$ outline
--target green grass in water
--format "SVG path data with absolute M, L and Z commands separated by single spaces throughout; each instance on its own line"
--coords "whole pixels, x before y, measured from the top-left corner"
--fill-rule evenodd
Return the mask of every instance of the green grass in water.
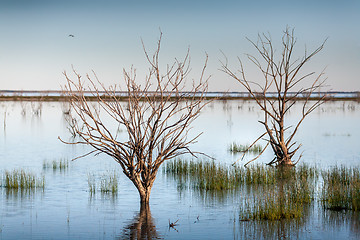
M 30 173 L 26 172 L 23 170 L 15 170 L 11 171 L 5 171 L 4 176 L 3 174 L 2 186 L 7 189 L 24 190 L 40 188 L 44 189 L 45 187 L 45 179 L 44 177 L 40 178 L 37 178 L 35 174 Z
M 240 189 L 250 198 L 255 199 L 251 202 L 247 201 L 247 206 L 240 214 L 240 219 L 245 220 L 275 220 L 297 218 L 301 218 L 304 207 L 313 201 L 315 197 L 315 187 L 319 174 L 317 168 L 306 165 L 300 165 L 296 167 L 284 168 L 277 168 L 264 165 L 253 165 L 246 168 L 242 166 L 229 166 L 211 161 L 202 161 L 177 159 L 166 163 L 164 170 L 168 177 L 172 177 L 177 180 L 181 187 L 188 186 L 201 191 L 211 191 L 226 194 L 229 190 Z
M 100 191 L 103 193 L 117 193 L 118 189 L 118 183 L 117 176 L 115 172 L 115 171 L 112 173 L 108 174 L 104 174 L 101 179 L 100 186 Z
M 53 160 L 52 162 L 48 162 L 44 161 L 43 164 L 43 168 L 44 170 L 49 169 L 53 169 L 54 171 L 58 170 L 63 171 L 67 169 L 68 169 L 69 165 L 69 160 L 65 159 L 62 159 L 58 160 Z
M 193 188 L 201 190 L 208 190 L 215 191 L 228 190 L 233 189 L 242 184 L 244 172 L 244 168 L 233 167 L 229 167 L 222 165 L 217 164 L 213 161 L 193 161 L 195 160 L 187 161 L 179 159 L 172 161 L 168 162 L 163 170 L 170 176 L 172 176 L 182 184 L 190 181 Z
M 234 142 L 235 143 L 230 144 L 229 149 L 230 152 L 235 153 L 242 153 L 246 151 L 248 148 L 248 151 L 246 152 L 253 154 L 260 154 L 263 149 L 261 145 L 257 144 L 253 145 L 249 150 L 249 144 L 244 145 L 240 144 L 238 144 Z
M 259 174 L 259 169 L 249 170 L 251 174 L 256 175 L 250 186 L 262 186 L 259 190 L 255 188 L 250 195 L 253 200 L 253 203 L 246 200 L 244 205 L 241 209 L 239 216 L 240 220 L 270 220 L 297 219 L 302 217 L 304 210 L 315 198 L 315 190 L 318 177 L 317 169 L 306 165 L 301 165 L 297 168 L 286 168 L 288 169 L 275 168 L 274 172 L 263 174 Z
M 293 201 L 290 191 L 280 194 L 279 191 L 273 190 L 267 190 L 266 194 L 255 196 L 255 197 L 252 203 L 246 202 L 245 205 L 246 207 L 241 210 L 239 216 L 241 221 L 248 220 L 268 220 L 272 221 L 277 220 L 298 218 L 302 217 L 303 208 L 303 204 L 297 201 Z
M 321 200 L 324 208 L 332 210 L 347 210 L 360 211 L 360 172 L 358 168 L 347 168 L 342 166 L 340 167 L 334 167 L 328 170 L 322 172 L 322 174 L 324 181 L 321 193 Z
M 94 175 L 88 175 L 88 183 L 89 191 L 91 194 L 95 194 L 97 190 L 98 190 L 102 193 L 107 194 L 105 193 L 110 193 L 114 194 L 118 192 L 118 177 L 115 171 L 114 172 L 110 172 L 106 174 L 103 174 L 100 178 L 100 183 L 97 183 L 96 179 Z M 100 187 L 100 189 L 96 189 L 98 184 Z
M 96 192 L 96 181 L 94 175 L 92 175 L 88 174 L 88 183 L 89 191 L 91 194 L 95 194 Z

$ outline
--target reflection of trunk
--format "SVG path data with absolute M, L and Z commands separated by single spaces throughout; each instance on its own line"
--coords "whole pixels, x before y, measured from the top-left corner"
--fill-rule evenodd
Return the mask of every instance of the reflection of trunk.
M 135 216 L 132 222 L 124 228 L 123 234 L 118 238 L 120 239 L 157 239 L 159 238 L 154 221 L 151 215 L 150 208 L 149 204 L 141 204 L 139 214 Z

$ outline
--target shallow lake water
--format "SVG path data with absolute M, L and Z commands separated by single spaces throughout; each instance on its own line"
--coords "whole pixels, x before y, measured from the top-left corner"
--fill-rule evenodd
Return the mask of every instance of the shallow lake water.
M 160 170 L 151 193 L 150 209 L 140 209 L 139 198 L 137 191 L 130 181 L 124 176 L 115 161 L 105 155 L 90 156 L 72 161 L 70 160 L 89 151 L 89 147 L 62 144 L 57 137 L 70 141 L 71 137 L 63 112 L 64 104 L 59 102 L 0 102 L 0 176 L 7 170 L 21 169 L 45 178 L 45 188 L 26 192 L 12 192 L 0 187 L 0 239 L 135 239 L 139 238 L 192 239 L 286 239 L 360 239 L 360 215 L 350 212 L 340 212 L 324 211 L 317 202 L 312 205 L 301 221 L 257 221 L 243 222 L 239 221 L 239 212 L 240 204 L 245 197 L 239 192 L 222 196 L 200 193 L 192 189 L 180 190 L 176 181 Z M 296 140 L 302 144 L 303 155 L 302 162 L 316 165 L 323 168 L 339 165 L 358 167 L 360 162 L 360 104 L 352 101 L 337 101 L 324 104 L 307 117 L 299 130 Z M 243 144 L 251 143 L 262 133 L 263 128 L 257 121 L 263 117 L 253 101 L 232 100 L 224 101 L 218 100 L 208 104 L 195 123 L 191 134 L 203 133 L 192 147 L 193 150 L 203 152 L 215 158 L 219 162 L 231 164 L 240 157 L 227 151 L 232 142 Z M 88 181 L 90 176 L 100 182 L 102 176 L 114 173 L 118 176 L 118 192 L 114 194 L 97 192 L 93 195 L 89 190 Z M 69 160 L 69 166 L 61 170 L 46 166 L 54 161 Z M 295 105 L 288 117 L 288 124 L 297 119 L 300 105 Z M 270 161 L 273 157 L 269 148 L 257 162 L 262 163 Z M 169 228 L 169 222 L 177 222 L 176 228 Z

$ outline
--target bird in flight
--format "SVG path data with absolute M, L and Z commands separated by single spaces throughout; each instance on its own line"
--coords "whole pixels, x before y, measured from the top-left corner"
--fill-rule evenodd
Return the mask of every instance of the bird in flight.
M 74 37 L 74 35 L 73 34 L 69 34 L 68 37 Z

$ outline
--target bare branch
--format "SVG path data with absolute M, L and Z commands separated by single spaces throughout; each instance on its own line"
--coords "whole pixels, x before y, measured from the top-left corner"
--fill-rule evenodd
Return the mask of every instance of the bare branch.
M 120 164 L 124 173 L 134 184 L 137 188 L 142 202 L 147 203 L 149 199 L 151 189 L 160 165 L 165 161 L 184 154 L 197 155 L 189 147 L 196 142 L 201 133 L 192 138 L 188 137 L 192 122 L 199 116 L 201 110 L 208 102 L 205 97 L 208 87 L 208 78 L 204 77 L 208 59 L 207 55 L 198 83 L 194 81 L 190 84 L 186 81 L 190 70 L 190 57 L 189 49 L 182 60 L 175 59 L 173 63 L 166 66 L 164 72 L 160 66 L 159 57 L 162 34 L 160 30 L 160 35 L 155 52 L 149 55 L 142 40 L 145 57 L 150 67 L 144 83 L 140 85 L 136 78 L 136 71 L 133 67 L 128 71 L 123 70 L 126 95 L 125 99 L 118 94 L 116 85 L 106 88 L 93 71 L 93 77 L 87 75 L 85 81 L 73 68 L 73 75 L 76 80 L 72 80 L 65 71 L 66 84 L 64 88 L 64 95 L 68 97 L 73 111 L 73 126 L 71 126 L 78 136 L 79 140 L 74 142 L 60 141 L 70 144 L 82 144 L 91 146 L 93 150 L 79 157 L 84 157 L 93 153 L 97 154 L 102 153 L 107 154 Z M 96 102 L 91 102 L 88 98 L 88 92 Z M 124 131 L 119 133 L 119 128 Z

